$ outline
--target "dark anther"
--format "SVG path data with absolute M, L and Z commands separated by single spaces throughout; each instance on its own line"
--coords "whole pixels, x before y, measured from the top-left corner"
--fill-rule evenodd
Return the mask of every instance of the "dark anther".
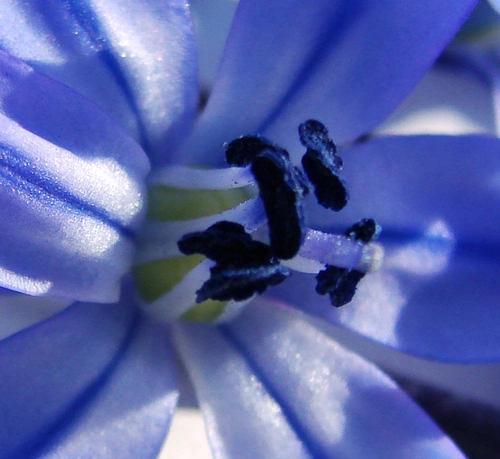
M 280 151 L 267 150 L 256 157 L 252 162 L 251 169 L 259 187 L 259 195 L 263 202 L 267 217 L 269 230 L 270 244 L 275 256 L 282 259 L 289 259 L 294 257 L 299 250 L 304 238 L 302 206 L 299 199 L 305 194 L 304 179 L 299 170 L 292 165 L 287 156 L 282 155 Z
M 216 265 L 215 267 L 211 268 L 211 276 L 197 292 L 197 297 L 196 301 L 199 303 L 208 299 L 223 301 L 233 300 L 240 301 L 250 298 L 255 294 L 262 294 L 268 286 L 278 284 L 285 280 L 290 274 L 291 271 L 275 262 L 264 266 L 253 268 L 243 268 L 239 269 Z
M 307 120 L 298 127 L 300 142 L 309 150 L 313 150 L 317 152 L 323 152 L 325 156 L 330 157 L 333 161 L 333 166 L 337 172 L 343 168 L 343 161 L 337 154 L 337 150 L 336 146 L 329 136 L 327 128 L 320 122 L 316 120 Z
M 292 165 L 287 151 L 272 144 L 261 136 L 244 136 L 225 145 L 227 163 L 231 165 L 242 167 L 251 164 L 251 169 L 259 188 L 259 195 L 263 202 L 267 217 L 271 247 L 275 256 L 282 259 L 292 259 L 297 253 L 304 238 L 302 209 L 300 201 L 303 196 L 309 192 L 307 180 L 301 171 Z
M 339 211 L 345 207 L 349 198 L 346 186 L 343 180 L 334 172 L 332 167 L 328 163 L 322 155 L 315 151 L 311 150 L 307 150 L 306 154 L 302 157 L 302 165 L 309 179 L 314 187 L 314 192 L 319 204 L 324 207 L 335 211 Z
M 362 219 L 347 229 L 345 233 L 348 237 L 367 243 L 372 240 L 377 238 L 381 230 L 381 229 L 373 219 Z
M 230 143 L 224 145 L 226 153 L 226 159 L 229 165 L 240 167 L 244 167 L 252 163 L 253 159 L 266 150 L 277 150 L 274 146 L 264 138 L 257 136 L 244 136 L 230 142 Z
M 309 120 L 299 126 L 299 135 L 301 143 L 308 149 L 302 159 L 302 165 L 306 174 L 314 187 L 315 194 L 319 204 L 326 208 L 336 211 L 340 210 L 346 205 L 349 198 L 346 186 L 339 174 L 343 164 L 342 160 L 337 154 L 336 147 L 332 140 L 329 138 L 327 129 L 323 124 L 315 120 Z
M 364 276 L 366 274 L 355 269 L 351 270 L 343 268 L 327 265 L 325 270 L 320 271 L 316 277 L 317 283 L 316 288 L 316 292 L 321 295 L 329 294 L 331 304 L 336 307 L 340 307 L 350 302 L 355 294 L 358 283 Z
M 342 306 L 350 302 L 355 294 L 358 283 L 367 274 L 356 269 L 352 269 L 342 268 L 330 265 L 326 265 L 325 269 L 319 272 L 316 277 L 317 283 L 316 288 L 316 292 L 321 295 L 329 294 L 331 304 L 336 307 Z M 347 237 L 364 243 L 368 243 L 379 235 L 381 229 L 373 219 L 362 219 L 347 229 L 345 233 Z
M 179 250 L 185 255 L 200 254 L 204 255 L 211 260 L 225 264 L 235 264 L 243 266 L 258 266 L 269 262 L 273 256 L 271 248 L 265 244 L 261 242 L 253 240 L 250 235 L 246 233 L 244 227 L 238 223 L 226 221 L 221 221 L 211 226 L 205 231 L 186 234 L 178 241 Z
M 308 149 L 319 151 L 328 151 L 333 155 L 335 155 L 337 151 L 334 142 L 329 137 L 328 131 L 322 123 L 316 120 L 311 119 L 299 125 L 299 137 L 302 144 L 304 146 Z
M 244 227 L 238 223 L 222 221 L 211 226 L 205 231 L 185 234 L 178 243 L 180 251 L 187 255 L 198 253 L 204 255 L 217 263 L 210 270 L 211 276 L 197 292 L 197 303 L 210 298 L 215 300 L 226 301 L 231 299 L 239 301 L 249 298 L 256 293 L 261 293 L 270 285 L 275 285 L 281 282 L 291 274 L 287 268 L 281 266 L 269 246 L 261 242 L 253 240 L 250 235 L 246 233 Z

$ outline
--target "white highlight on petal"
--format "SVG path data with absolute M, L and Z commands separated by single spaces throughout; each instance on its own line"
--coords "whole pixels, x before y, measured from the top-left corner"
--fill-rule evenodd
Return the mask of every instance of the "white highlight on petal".
M 421 238 L 418 239 L 387 255 L 384 266 L 387 270 L 391 268 L 417 275 L 437 275 L 445 269 L 449 261 L 455 245 L 455 238 L 450 228 L 441 220 L 437 220 L 430 225 Z
M 64 247 L 69 253 L 74 252 L 76 248 L 80 255 L 84 255 L 98 258 L 106 256 L 108 251 L 120 240 L 120 235 L 118 231 L 102 222 L 87 216 L 78 215 L 78 218 L 62 220 L 61 232 L 63 236 L 60 241 L 62 247 Z
M 308 419 L 318 436 L 326 443 L 332 445 L 340 441 L 344 433 L 346 418 L 343 408 L 350 394 L 349 388 L 342 374 L 342 367 L 333 372 L 322 355 L 314 356 L 302 348 L 303 344 L 299 338 L 302 324 L 300 320 L 287 322 L 287 328 L 276 329 L 268 339 L 268 346 L 276 352 L 276 361 L 287 362 L 287 372 L 291 375 L 296 387 L 297 400 L 308 399 L 308 411 L 315 414 Z M 333 391 L 335 397 L 328 397 Z M 306 374 L 307 378 L 300 376 Z M 333 346 L 337 346 L 336 342 Z
M 91 7 L 96 13 L 100 21 L 99 26 L 108 38 L 110 43 L 117 43 L 116 51 L 121 57 L 121 72 L 132 82 L 131 87 L 132 92 L 154 148 L 160 143 L 165 133 L 165 127 L 173 124 L 184 110 L 186 105 L 183 80 L 189 72 L 184 71 L 190 62 L 186 62 L 185 41 L 179 39 L 179 36 L 190 36 L 184 25 L 184 20 L 178 20 L 179 16 L 183 18 L 184 11 L 181 6 L 171 5 L 167 2 L 152 2 L 146 8 L 142 2 L 110 2 L 106 0 L 90 0 Z M 145 29 L 156 40 L 136 40 Z M 166 89 L 166 85 L 179 90 L 174 93 Z
M 219 457 L 240 457 L 242 451 L 251 451 L 254 457 L 270 457 L 301 458 L 308 457 L 306 449 L 289 423 L 278 401 L 274 399 L 265 386 L 239 352 L 224 339 L 215 327 L 205 327 L 192 331 L 178 323 L 173 328 L 176 346 L 185 362 L 190 376 L 195 383 L 202 407 L 204 418 L 208 427 L 208 435 L 213 451 L 217 451 Z M 222 438 L 231 440 L 226 443 Z
M 398 344 L 396 328 L 398 317 L 402 310 L 406 300 L 401 290 L 399 282 L 394 276 L 385 272 L 378 272 L 366 276 L 358 286 L 355 297 L 355 301 L 344 308 L 340 308 L 336 311 L 340 321 L 361 334 L 394 345 Z
M 178 407 L 175 411 L 169 431 L 168 436 L 159 454 L 157 459 L 187 458 L 206 459 L 213 459 L 206 434 L 204 418 L 198 408 L 190 408 Z
M 109 212 L 111 218 L 116 218 L 122 225 L 128 225 L 138 217 L 142 210 L 145 197 L 141 186 L 131 174 L 114 158 L 93 156 L 91 151 L 87 157 L 82 157 L 55 145 L 25 129 L 4 115 L 0 114 L 0 126 L 2 130 L 2 141 L 21 151 L 36 169 L 39 174 L 52 182 L 54 187 L 58 186 L 84 202 Z M 44 152 L 43 156 L 38 155 L 40 151 Z
M 486 133 L 485 129 L 465 115 L 451 108 L 440 107 L 430 109 L 422 110 L 409 114 L 406 118 L 399 120 L 397 124 L 391 125 L 384 129 L 381 129 L 381 133 L 385 135 L 412 135 L 424 133 L 427 134 L 437 134 L 460 135 L 466 133 Z
M 85 177 L 85 183 L 81 182 L 80 186 L 86 186 L 86 192 L 92 191 L 87 197 L 92 200 L 100 207 L 113 210 L 113 216 L 118 218 L 125 225 L 132 221 L 142 209 L 142 205 L 145 199 L 141 189 L 138 185 L 136 181 L 131 178 L 129 173 L 113 158 L 97 158 L 93 159 L 82 160 L 80 164 L 75 165 L 83 168 L 80 177 Z M 129 199 L 133 196 L 137 196 L 135 200 Z M 119 182 L 120 186 L 116 186 Z
M 173 165 L 154 171 L 147 182 L 151 185 L 164 185 L 176 188 L 191 189 L 203 189 L 212 190 L 229 189 L 243 187 L 255 183 L 255 179 L 251 173 L 249 167 L 243 168 L 238 167 L 219 169 L 210 169 L 206 170 L 177 165 Z
M 83 455 L 94 457 L 102 455 L 107 456 L 113 451 L 112 456 L 122 457 L 128 453 L 130 453 L 126 447 L 119 453 L 119 448 L 101 449 L 95 448 L 95 444 L 99 445 L 104 437 L 114 435 L 118 437 L 126 435 L 129 439 L 134 438 L 129 444 L 140 444 L 144 436 L 144 418 L 152 424 L 164 422 L 164 415 L 163 406 L 175 406 L 178 392 L 166 392 L 161 398 L 161 404 L 156 399 L 144 405 L 138 404 L 129 406 L 127 410 L 116 410 L 112 415 L 104 416 L 99 411 L 111 408 L 104 404 L 92 411 L 96 418 L 94 422 L 90 421 L 83 429 L 76 429 L 70 441 L 64 443 L 57 451 L 59 457 L 77 457 Z M 114 389 L 117 392 L 128 383 L 127 376 L 121 384 L 108 389 L 107 397 L 112 397 L 108 394 Z
M 2 28 L 7 28 L 4 38 L 5 42 L 2 48 L 16 51 L 15 54 L 18 58 L 28 62 L 42 62 L 49 65 L 58 66 L 64 64 L 65 58 L 58 49 L 57 43 L 54 43 L 52 31 L 47 28 L 46 24 L 35 15 L 25 14 L 31 10 L 18 7 L 18 2 L 2 1 L 0 4 L 0 17 L 9 18 L 8 21 L 2 21 Z
M 350 352 L 347 359 L 343 348 L 335 342 L 327 339 L 319 330 L 310 326 L 300 314 L 290 313 L 287 307 L 277 307 L 263 298 L 259 298 L 244 311 L 242 322 L 238 318 L 235 327 L 231 325 L 236 337 L 250 357 L 255 359 L 261 373 L 266 376 L 266 387 L 272 387 L 284 402 L 288 412 L 299 418 L 302 425 L 310 434 L 309 441 L 316 445 L 321 444 L 323 448 L 322 455 L 336 457 L 325 452 L 331 452 L 337 443 L 343 439 L 347 425 L 346 404 L 352 395 L 348 377 L 352 371 L 351 364 L 354 357 Z M 308 409 L 304 411 L 306 404 Z
M 459 135 L 467 133 L 487 133 L 494 132 L 495 128 L 493 118 L 497 116 L 492 113 L 491 100 L 492 92 L 479 78 L 471 77 L 465 72 L 454 72 L 445 70 L 433 69 L 427 73 L 412 92 L 398 108 L 377 130 L 378 134 L 387 135 L 438 134 Z M 479 72 L 484 73 L 487 78 L 492 78 L 493 74 L 487 59 L 483 59 L 478 55 L 474 56 L 468 52 L 462 57 L 469 64 L 476 65 Z M 491 82 L 494 88 L 499 86 Z
M 39 280 L 20 275 L 7 269 L 0 267 L 0 277 L 3 281 L 3 285 L 9 285 L 10 289 L 17 290 L 32 295 L 42 295 L 47 293 L 52 286 L 52 282 L 44 280 Z

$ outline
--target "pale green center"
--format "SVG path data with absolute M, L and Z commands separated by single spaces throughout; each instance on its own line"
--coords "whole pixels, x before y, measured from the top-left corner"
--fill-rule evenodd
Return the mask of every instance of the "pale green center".
M 189 190 L 174 188 L 166 186 L 153 186 L 149 191 L 148 219 L 160 221 L 183 221 L 213 215 L 230 209 L 247 200 L 252 196 L 249 188 L 241 188 L 225 190 Z M 138 266 L 133 270 L 137 288 L 140 294 L 146 301 L 151 302 L 166 294 L 171 290 L 195 267 L 206 258 L 200 255 L 191 255 L 157 260 Z M 189 320 L 198 321 L 213 321 L 223 312 L 226 302 L 209 300 L 195 305 L 182 317 Z

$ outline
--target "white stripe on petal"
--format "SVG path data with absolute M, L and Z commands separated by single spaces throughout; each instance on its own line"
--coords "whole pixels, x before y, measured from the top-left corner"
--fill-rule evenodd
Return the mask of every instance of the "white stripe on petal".
M 210 169 L 206 170 L 200 169 L 196 169 L 179 165 L 173 165 L 155 171 L 149 178 L 149 185 L 163 185 L 176 188 L 191 189 L 202 189 L 213 190 L 238 188 L 253 184 L 255 180 L 249 168 L 238 168 L 238 167 L 219 169 Z
M 141 234 L 141 241 L 138 248 L 135 263 L 136 265 L 159 259 L 167 258 L 182 255 L 177 246 L 177 241 L 186 234 L 197 231 L 203 231 L 217 222 L 224 220 L 237 222 L 243 225 L 248 232 L 254 231 L 264 224 L 266 219 L 264 210 L 260 199 L 253 199 L 245 202 L 227 211 L 210 216 L 187 221 L 165 222 L 157 222 L 147 221 Z

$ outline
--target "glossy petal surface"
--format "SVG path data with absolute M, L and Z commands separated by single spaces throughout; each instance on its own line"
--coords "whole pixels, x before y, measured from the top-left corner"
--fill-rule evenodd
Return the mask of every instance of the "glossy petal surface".
M 24 329 L 42 321 L 65 309 L 73 303 L 71 300 L 58 298 L 44 297 L 36 297 L 19 293 L 4 289 L 0 289 L 0 339 L 4 339 Z
M 410 136 L 377 139 L 345 150 L 345 176 L 351 195 L 351 202 L 343 212 L 331 217 L 324 213 L 315 215 L 316 223 L 325 225 L 327 221 L 341 231 L 362 216 L 373 217 L 382 227 L 380 241 L 385 249 L 384 261 L 379 272 L 369 274 L 362 280 L 352 303 L 338 310 L 333 310 L 327 300 L 314 294 L 314 278 L 302 279 L 300 291 L 285 288 L 275 292 L 305 309 L 400 350 L 425 357 L 442 360 L 486 362 L 500 357 L 500 342 L 497 331 L 500 315 L 498 300 L 500 293 L 497 275 L 500 265 L 500 245 L 498 241 L 500 222 L 500 139 L 476 136 Z
M 2 395 L 0 402 L 3 421 L 0 428 L 1 457 L 122 457 L 126 458 L 155 457 L 167 431 L 177 398 L 175 368 L 163 332 L 139 319 L 135 306 L 128 299 L 114 305 L 76 304 L 49 320 L 10 337 L 0 343 L 0 360 L 3 373 L 10 375 L 0 383 Z M 130 288 L 126 294 L 131 297 Z
M 143 218 L 144 179 L 149 169 L 148 161 L 142 149 L 120 128 L 93 104 L 68 88 L 42 75 L 18 60 L 0 53 L 0 204 L 3 214 L 0 224 L 0 286 L 34 295 L 47 295 L 87 301 L 108 302 L 118 300 L 121 276 L 130 268 L 134 233 Z
M 155 160 L 164 162 L 166 152 L 185 134 L 192 121 L 197 103 L 196 58 L 188 8 L 185 0 L 147 0 L 143 1 L 129 0 L 108 1 L 104 0 L 10 0 L 0 3 L 0 48 L 27 62 L 38 70 L 71 87 L 95 102 L 139 140 Z
M 217 328 L 182 325 L 176 329 L 181 351 L 194 382 L 208 425 L 208 431 L 215 457 L 325 457 L 420 458 L 424 457 L 459 458 L 463 456 L 418 407 L 384 375 L 370 364 L 343 348 L 306 322 L 301 316 L 272 304 L 255 301 L 232 324 Z
M 216 154 L 224 143 L 241 135 L 264 133 L 275 142 L 287 148 L 296 149 L 299 145 L 296 130 L 299 124 L 309 118 L 319 119 L 329 127 L 331 136 L 337 142 L 345 142 L 369 131 L 395 108 L 423 75 L 458 28 L 476 2 L 472 0 L 458 2 L 451 0 L 437 3 L 431 0 L 410 3 L 393 0 L 381 2 L 338 0 L 325 0 L 308 3 L 300 1 L 243 1 L 239 3 L 227 43 L 219 74 L 205 111 L 191 141 L 183 150 L 185 160 L 218 162 Z
M 500 12 L 500 1 L 498 0 L 489 0 L 489 2 L 494 9 L 498 12 Z

